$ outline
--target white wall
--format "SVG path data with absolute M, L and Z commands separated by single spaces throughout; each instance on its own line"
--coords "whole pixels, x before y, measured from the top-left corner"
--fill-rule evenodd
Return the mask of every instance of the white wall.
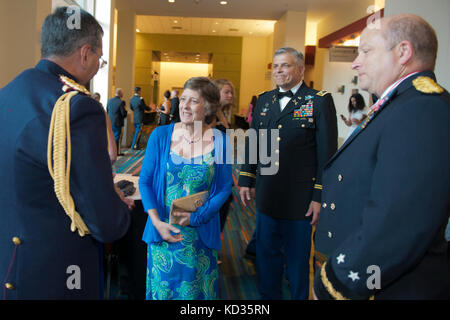
M 344 138 L 347 136 L 349 129 L 340 118 L 339 114 L 342 114 L 348 118 L 348 102 L 352 93 L 352 89 L 358 89 L 358 84 L 351 83 L 352 78 L 358 74 L 351 69 L 351 63 L 345 62 L 328 62 L 329 54 L 327 53 L 322 58 L 326 61 L 323 61 L 325 75 L 323 79 L 323 90 L 326 90 L 332 94 L 336 109 L 338 128 L 338 133 L 339 137 Z M 367 107 L 369 104 L 369 93 L 360 90 L 359 93 L 361 93 L 364 98 Z M 345 88 L 344 94 L 337 92 L 337 87 L 344 84 Z
M 450 30 L 450 0 L 433 0 L 429 1 L 415 0 L 386 0 L 385 6 L 385 16 L 390 16 L 401 13 L 410 13 L 418 15 L 425 19 L 436 31 L 438 39 L 438 53 L 435 71 L 438 82 L 449 91 L 450 89 L 450 38 L 449 34 Z

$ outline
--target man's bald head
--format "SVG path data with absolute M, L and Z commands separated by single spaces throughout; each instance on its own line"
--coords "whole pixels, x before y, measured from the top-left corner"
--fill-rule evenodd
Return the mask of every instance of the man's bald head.
M 406 40 L 412 44 L 414 50 L 414 54 L 413 58 L 415 62 L 421 64 L 424 70 L 434 70 L 438 47 L 438 43 L 436 33 L 429 23 L 417 15 L 409 14 L 401 14 L 388 17 L 386 17 L 381 20 L 382 33 L 386 41 L 389 50 L 401 42 Z
M 115 92 L 115 95 L 121 98 L 123 97 L 123 92 L 121 88 L 117 88 Z

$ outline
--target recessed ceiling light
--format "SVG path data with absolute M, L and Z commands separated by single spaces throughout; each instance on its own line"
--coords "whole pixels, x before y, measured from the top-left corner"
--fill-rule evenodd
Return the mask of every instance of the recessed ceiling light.
M 172 22 L 177 23 L 178 23 L 178 20 L 175 20 Z
M 229 2 L 225 1 L 220 1 L 221 6 L 222 5 L 225 5 Z
M 174 0 L 168 0 L 169 3 L 174 3 L 176 1 Z
M 136 32 L 140 32 L 140 29 L 136 29 Z
M 200 57 L 200 54 L 196 54 L 197 57 Z
M 215 25 L 218 25 L 219 23 L 220 22 L 215 22 Z
M 215 31 L 217 30 L 212 30 L 213 33 L 217 32 Z

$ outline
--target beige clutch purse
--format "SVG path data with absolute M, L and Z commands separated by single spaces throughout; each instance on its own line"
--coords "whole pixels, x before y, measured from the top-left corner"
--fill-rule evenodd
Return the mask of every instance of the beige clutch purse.
M 204 191 L 198 193 L 177 199 L 172 202 L 169 219 L 169 224 L 178 224 L 180 217 L 173 216 L 173 211 L 177 209 L 181 211 L 194 212 L 205 203 L 209 195 L 209 191 Z

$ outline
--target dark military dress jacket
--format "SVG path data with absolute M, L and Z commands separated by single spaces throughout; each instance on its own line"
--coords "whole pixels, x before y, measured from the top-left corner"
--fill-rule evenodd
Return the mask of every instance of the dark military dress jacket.
M 130 100 L 130 109 L 134 112 L 133 117 L 133 123 L 135 124 L 139 124 L 143 122 L 143 119 L 145 110 L 149 111 L 151 110 L 145 103 L 144 99 L 138 95 L 134 95 Z
M 117 96 L 114 97 L 108 100 L 107 105 L 107 113 L 110 119 L 112 126 L 119 127 L 119 128 L 123 126 L 124 126 L 124 119 L 127 115 L 127 112 L 125 108 L 125 101 L 122 100 Z
M 447 256 L 447 243 L 444 237 L 445 228 L 449 217 L 450 199 L 449 195 L 450 177 L 450 95 L 435 82 L 434 73 L 422 72 L 405 79 L 392 93 L 392 97 L 382 105 L 378 112 L 368 116 L 365 123 L 344 144 L 325 166 L 323 177 L 322 208 L 315 236 L 315 254 L 317 270 L 314 283 L 315 292 L 319 299 L 431 299 L 448 298 L 450 278 Z
M 51 115 L 56 101 L 64 93 L 60 75 L 76 80 L 58 65 L 47 60 L 41 60 L 36 67 L 25 71 L 0 90 L 0 147 L 2 151 L 0 163 L 0 263 L 1 299 L 99 299 L 102 295 L 102 243 L 112 242 L 124 236 L 129 224 L 129 210 L 116 193 L 113 185 L 112 170 L 107 150 L 106 121 L 104 111 L 98 103 L 87 95 L 79 93 L 70 100 L 71 161 L 70 174 L 70 190 L 76 209 L 91 232 L 83 237 L 71 230 L 71 221 L 55 195 L 54 184 L 47 165 L 47 148 Z
M 246 144 L 246 156 L 239 175 L 239 186 L 256 187 L 256 206 L 259 211 L 274 218 L 298 220 L 306 219 L 305 215 L 312 200 L 320 202 L 322 187 L 322 169 L 326 162 L 337 149 L 337 128 L 335 107 L 331 94 L 324 91 L 319 92 L 302 84 L 281 113 L 277 89 L 264 93 L 259 96 L 254 110 L 252 123 L 249 133 L 256 132 L 257 142 L 249 138 Z M 251 160 L 256 149 L 257 156 L 256 161 Z M 268 164 L 267 157 L 274 159 Z M 278 137 L 276 133 L 272 129 L 278 130 Z

